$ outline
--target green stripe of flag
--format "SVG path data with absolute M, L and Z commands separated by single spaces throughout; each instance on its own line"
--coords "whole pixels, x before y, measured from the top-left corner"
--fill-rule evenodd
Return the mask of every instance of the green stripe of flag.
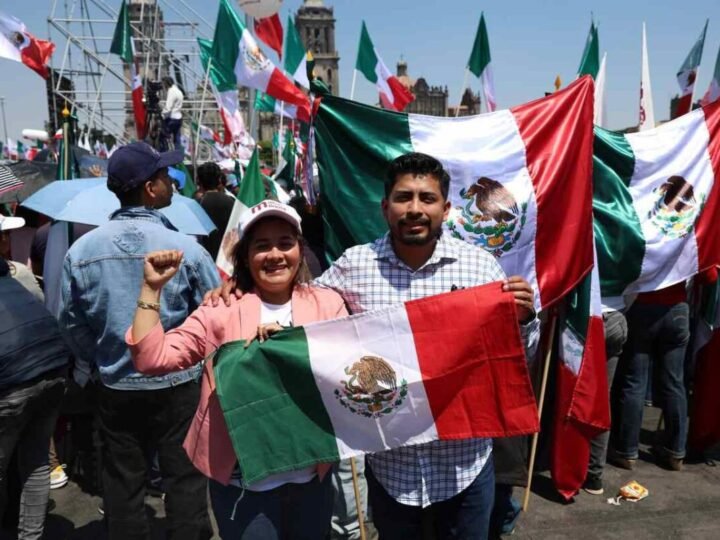
M 326 253 L 332 259 L 338 258 L 347 247 L 371 241 L 386 232 L 386 223 L 381 214 L 380 203 L 384 194 L 384 180 L 389 162 L 400 155 L 413 151 L 408 116 L 401 113 L 395 113 L 326 95 L 322 101 L 315 122 L 318 163 L 323 201 L 323 213 Z M 359 168 L 357 162 L 358 156 L 362 156 L 363 166 Z M 353 216 L 352 221 L 346 216 Z
M 284 70 L 292 75 L 294 75 L 306 56 L 306 52 L 301 40 L 300 36 L 290 15 L 289 14 L 285 30 Z
M 263 343 L 262 349 L 257 340 L 246 350 L 244 341 L 227 343 L 217 352 L 214 370 L 218 396 L 243 477 L 249 485 L 270 475 L 309 466 L 319 461 L 333 462 L 340 459 L 334 430 L 313 375 L 305 332 L 302 326 L 286 330 Z
M 374 46 L 368 32 L 364 20 L 362 23 L 360 39 L 356 64 L 356 69 L 362 73 L 371 83 L 376 83 L 378 79 L 376 68 L 378 61 Z
M 133 62 L 132 32 L 130 24 L 126 2 L 123 0 L 120 9 L 110 48 L 110 52 L 119 56 L 125 62 L 129 64 Z
M 482 73 L 491 61 L 488 36 L 484 16 L 482 13 L 481 16 L 471 54 L 467 67 L 476 77 L 480 77 Z
M 213 44 L 211 40 L 201 38 L 197 38 L 201 62 L 205 73 L 210 65 L 209 77 L 218 92 L 223 92 L 237 88 L 236 78 L 234 73 L 230 70 L 226 68 L 218 61 L 212 60 Z
M 600 65 L 599 42 L 598 31 L 594 22 L 591 22 L 591 26 L 588 35 L 578 71 L 578 76 L 589 75 L 594 79 L 597 77 Z
M 627 285 L 639 278 L 646 249 L 641 223 L 634 206 L 632 197 L 628 189 L 635 167 L 635 157 L 631 146 L 624 135 L 602 129 L 596 126 L 594 131 L 593 186 L 593 206 L 594 228 L 602 295 L 606 297 L 621 296 Z

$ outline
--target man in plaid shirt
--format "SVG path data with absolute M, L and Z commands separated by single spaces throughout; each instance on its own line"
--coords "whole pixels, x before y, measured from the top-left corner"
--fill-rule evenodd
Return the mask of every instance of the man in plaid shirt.
M 374 310 L 406 301 L 500 280 L 505 281 L 504 290 L 514 292 L 521 332 L 529 358 L 538 341 L 539 325 L 533 307 L 533 290 L 525 280 L 518 276 L 507 278 L 495 258 L 484 250 L 449 236 L 441 229 L 451 207 L 448 196 L 450 178 L 439 161 L 425 154 L 411 153 L 396 158 L 389 167 L 382 208 L 390 232 L 371 243 L 348 249 L 315 283 L 332 288 L 342 295 L 352 313 Z M 442 539 L 487 539 L 494 496 L 494 470 L 492 460 L 492 439 L 477 438 L 454 441 L 439 441 L 396 449 L 368 456 L 366 474 L 374 521 L 381 539 L 413 539 L 422 537 L 422 516 L 432 506 L 436 538 Z M 229 284 L 222 291 L 226 297 L 235 285 Z M 438 321 L 449 324 L 453 321 Z
M 514 291 L 524 344 L 530 353 L 538 342 L 539 324 L 533 309 L 533 291 L 527 282 L 518 277 L 508 279 L 494 257 L 482 249 L 453 238 L 441 230 L 451 205 L 448 199 L 449 177 L 438 160 L 426 155 L 415 153 L 398 157 L 390 164 L 382 209 L 390 231 L 371 243 L 348 249 L 315 283 L 335 289 L 343 296 L 352 314 L 374 310 L 406 301 L 500 280 L 506 280 L 505 290 Z M 494 492 L 494 473 L 492 463 L 492 439 L 468 439 L 455 441 L 437 441 L 420 445 L 403 447 L 367 457 L 366 474 L 374 522 L 382 538 L 419 538 L 421 534 L 421 517 L 424 509 L 432 505 L 434 509 L 436 536 L 440 538 L 486 538 Z

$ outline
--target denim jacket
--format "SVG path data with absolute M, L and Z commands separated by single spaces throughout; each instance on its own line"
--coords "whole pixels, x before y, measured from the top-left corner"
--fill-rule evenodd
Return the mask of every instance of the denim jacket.
M 187 370 L 154 377 L 145 376 L 135 370 L 125 340 L 125 333 L 132 323 L 143 279 L 144 257 L 150 251 L 165 249 L 180 249 L 184 254 L 180 270 L 162 289 L 160 319 L 166 331 L 178 326 L 201 304 L 203 293 L 221 284 L 214 262 L 206 251 L 192 237 L 179 233 L 159 211 L 143 207 L 124 207 L 113 213 L 109 222 L 84 235 L 73 244 L 65 258 L 62 277 L 62 299 L 58 316 L 61 328 L 71 345 L 76 358 L 74 377 L 83 386 L 96 369 L 104 386 L 121 390 L 152 390 L 181 384 L 199 376 L 200 365 Z

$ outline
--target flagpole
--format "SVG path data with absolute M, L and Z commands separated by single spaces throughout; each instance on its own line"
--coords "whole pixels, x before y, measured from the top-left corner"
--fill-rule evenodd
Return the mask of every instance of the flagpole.
M 88 125 L 92 125 L 102 89 L 103 83 L 108 70 L 110 59 L 110 51 L 107 55 L 104 67 L 96 95 L 95 100 L 92 107 Z M 132 88 L 133 82 L 131 79 L 130 89 L 132 94 Z
M 199 151 L 200 137 L 202 118 L 206 96 L 206 92 L 212 63 L 212 55 L 208 59 L 208 63 L 207 67 L 202 91 L 202 95 L 198 115 L 195 143 L 192 154 L 193 174 L 193 178 L 197 184 L 197 156 Z
M 284 101 L 280 101 L 280 118 L 279 125 L 278 144 L 277 159 L 279 165 L 280 161 L 282 152 L 282 148 L 281 142 L 283 127 L 284 105 Z
M 353 76 L 351 90 L 350 100 L 353 100 L 354 98 L 355 85 L 356 83 L 357 71 L 355 68 L 353 71 Z
M 460 108 L 463 94 L 467 86 L 468 77 L 469 73 L 469 69 L 466 67 L 465 71 L 464 76 L 462 87 L 460 92 L 460 96 L 457 108 L 456 109 L 456 113 L 455 117 L 457 118 L 459 115 Z
M 366 540 L 364 517 L 362 510 L 361 498 L 360 496 L 358 478 L 355 460 L 352 456 L 350 459 L 351 470 L 356 504 L 360 534 L 360 540 Z
M 544 361 L 538 407 L 538 421 L 541 422 L 550 364 L 551 356 L 553 348 L 557 315 L 554 310 L 550 315 L 550 322 L 549 337 L 544 357 Z M 539 431 L 533 434 L 528 471 L 528 476 L 525 489 L 522 509 L 525 513 L 528 508 L 536 455 L 539 433 Z

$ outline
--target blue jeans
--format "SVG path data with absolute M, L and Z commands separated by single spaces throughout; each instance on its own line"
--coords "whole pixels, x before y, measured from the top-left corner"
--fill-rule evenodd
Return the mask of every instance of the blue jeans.
M 0 392 L 0 518 L 2 518 L 7 502 L 7 492 L 8 470 L 13 452 L 17 454 L 17 466 L 22 488 L 17 539 L 22 540 L 39 540 L 43 534 L 50 487 L 49 444 L 65 389 L 66 378 L 64 368 L 46 373 L 32 380 Z
M 608 390 L 611 391 L 615 374 L 619 359 L 628 336 L 628 327 L 624 313 L 617 311 L 613 311 L 603 314 L 605 339 Z M 587 477 L 601 478 L 606 460 L 610 431 L 599 434 L 591 441 L 591 448 Z
M 513 498 L 513 486 L 506 484 L 496 484 L 495 489 L 495 500 L 491 516 L 490 530 L 497 536 L 511 534 L 514 529 L 521 512 L 521 506 L 519 502 Z
M 333 507 L 333 492 L 329 472 L 321 482 L 317 477 L 304 484 L 285 484 L 269 491 L 256 492 L 234 486 L 225 486 L 210 479 L 210 497 L 220 536 L 224 540 L 324 540 L 329 533 Z
M 681 458 L 685 456 L 687 429 L 687 400 L 684 382 L 684 365 L 687 345 L 689 340 L 689 308 L 687 303 L 681 303 L 671 306 L 644 304 L 634 304 L 627 314 L 629 333 L 628 344 L 632 352 L 623 370 L 618 403 L 618 416 L 614 432 L 614 448 L 619 456 L 629 459 L 638 459 L 639 438 L 642 422 L 644 401 L 649 373 L 648 367 L 651 357 L 659 370 L 659 388 L 654 388 L 654 399 L 660 401 L 666 427 L 662 447 L 672 457 Z
M 478 476 L 465 490 L 449 499 L 426 507 L 404 505 L 398 502 L 385 490 L 372 473 L 371 466 L 366 464 L 365 473 L 367 479 L 369 503 L 372 510 L 374 525 L 378 531 L 380 540 L 401 540 L 422 538 L 422 528 L 423 514 L 428 513 L 432 515 L 435 536 L 436 540 L 484 540 L 488 538 L 491 512 L 493 508 L 495 489 L 493 460 L 492 455 Z

